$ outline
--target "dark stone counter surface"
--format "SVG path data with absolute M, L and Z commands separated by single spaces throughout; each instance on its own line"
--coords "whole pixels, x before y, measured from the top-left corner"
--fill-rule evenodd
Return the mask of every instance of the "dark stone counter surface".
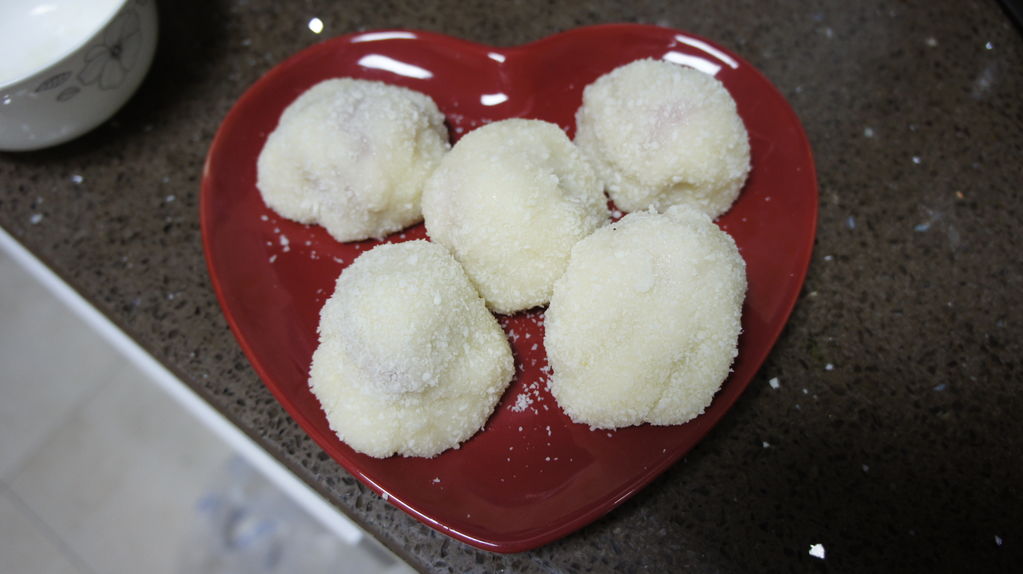
M 899 571 L 1015 571 L 1023 561 L 1023 268 L 1023 189 L 1023 39 L 997 1 L 771 2 L 724 0 L 701 2 L 449 2 L 189 1 L 160 3 L 162 34 L 154 67 L 140 91 L 113 120 L 79 140 L 47 151 L 0 155 L 0 225 L 234 423 L 417 569 L 444 572 Z M 529 553 L 501 555 L 474 550 L 416 522 L 359 484 L 309 440 L 263 387 L 229 331 L 210 286 L 202 251 L 198 215 L 199 186 L 205 154 L 219 123 L 242 92 L 272 66 L 323 37 L 377 28 L 410 26 L 502 46 L 529 42 L 566 29 L 600 22 L 639 22 L 673 27 L 708 37 L 742 55 L 776 84 L 801 118 L 813 146 L 820 180 L 820 216 L 817 244 L 805 288 L 787 328 L 752 385 L 718 427 L 684 459 L 623 506 L 573 535 Z M 313 16 L 326 23 L 319 37 L 306 26 Z M 827 551 L 823 561 L 808 552 L 814 543 Z

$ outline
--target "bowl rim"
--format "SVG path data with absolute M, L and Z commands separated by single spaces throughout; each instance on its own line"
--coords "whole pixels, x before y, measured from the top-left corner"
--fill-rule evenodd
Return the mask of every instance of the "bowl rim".
M 99 24 L 86 35 L 82 35 L 82 40 L 76 43 L 52 59 L 48 59 L 45 65 L 7 81 L 0 81 L 0 90 L 7 90 L 30 80 L 39 75 L 44 75 L 53 68 L 60 65 L 72 56 L 94 41 L 116 18 L 120 13 L 132 0 L 119 0 L 111 4 L 111 10 L 98 20 Z

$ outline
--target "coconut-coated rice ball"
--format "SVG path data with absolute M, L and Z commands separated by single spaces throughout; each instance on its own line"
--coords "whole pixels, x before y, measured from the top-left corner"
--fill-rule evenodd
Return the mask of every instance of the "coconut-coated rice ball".
M 564 272 L 572 245 L 609 220 L 606 198 L 595 174 L 580 152 L 557 125 L 538 120 L 511 119 L 488 124 L 469 133 L 456 143 L 427 182 L 423 196 L 423 211 L 426 227 L 431 238 L 449 248 L 494 312 L 509 313 L 548 303 L 555 280 Z
M 319 326 L 319 345 L 314 353 L 310 374 L 310 386 L 338 437 L 355 450 L 374 457 L 403 456 L 432 457 L 467 440 L 483 427 L 515 372 L 510 347 L 504 333 L 455 260 L 442 246 L 422 240 L 378 246 L 360 256 L 337 280 L 335 291 L 322 308 Z
M 431 98 L 416 91 L 375 81 L 343 78 L 325 80 L 306 91 L 285 109 L 276 128 L 269 136 L 257 160 L 257 185 L 267 205 L 282 216 L 303 223 L 318 223 L 340 242 L 382 237 L 422 220 L 420 202 L 422 185 L 449 147 L 444 118 Z
M 732 238 L 716 226 L 706 214 L 688 206 L 674 206 L 663 213 L 635 212 L 591 235 L 574 246 L 566 274 L 557 281 L 546 317 L 545 345 L 553 372 L 550 388 L 559 405 L 573 421 L 597 428 L 614 428 L 650 423 L 657 425 L 681 424 L 702 413 L 727 377 L 737 352 L 737 341 L 741 328 L 741 311 L 746 289 L 745 265 Z
M 651 208 L 661 211 L 673 205 L 686 204 L 696 207 L 714 218 L 728 210 L 739 194 L 750 169 L 750 150 L 747 132 L 731 96 L 720 81 L 697 70 L 662 61 L 647 59 L 632 62 L 607 73 L 585 88 L 582 105 L 576 115 L 577 130 L 575 141 L 591 160 L 615 204 L 624 211 L 636 211 Z

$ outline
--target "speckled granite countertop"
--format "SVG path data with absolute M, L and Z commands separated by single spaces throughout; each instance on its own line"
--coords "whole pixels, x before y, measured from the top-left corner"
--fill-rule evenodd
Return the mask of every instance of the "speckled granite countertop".
M 0 224 L 210 403 L 369 531 L 419 569 L 445 572 L 738 571 L 832 569 L 838 571 L 1008 571 L 1023 561 L 1023 335 L 1021 241 L 1023 153 L 1023 39 L 995 1 L 777 3 L 731 1 L 663 3 L 594 1 L 582 5 L 510 1 L 497 8 L 485 2 L 410 3 L 404 2 L 188 2 L 161 2 L 162 34 L 154 67 L 139 93 L 111 122 L 75 142 L 43 152 L 0 155 Z M 561 541 L 518 555 L 479 552 L 421 525 L 357 483 L 306 437 L 261 384 L 226 326 L 207 277 L 198 222 L 199 183 L 205 154 L 216 128 L 238 96 L 274 64 L 321 39 L 306 27 L 314 15 L 325 22 L 324 36 L 383 27 L 416 27 L 498 45 L 520 44 L 580 25 L 616 21 L 661 24 L 709 37 L 743 55 L 779 87 L 802 119 L 814 149 L 820 179 L 821 209 L 817 246 L 804 291 L 786 330 L 758 376 L 728 416 L 690 455 L 613 513 Z M 822 561 L 807 552 L 816 543 L 827 551 Z

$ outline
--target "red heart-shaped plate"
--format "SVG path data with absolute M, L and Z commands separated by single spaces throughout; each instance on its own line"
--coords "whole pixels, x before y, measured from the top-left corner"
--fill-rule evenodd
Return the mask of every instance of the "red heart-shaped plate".
M 268 388 L 307 433 L 331 456 L 364 483 L 429 526 L 479 548 L 502 552 L 522 551 L 547 543 L 587 524 L 623 502 L 691 449 L 736 401 L 770 351 L 797 299 L 810 259 L 817 217 L 817 183 L 809 146 L 798 119 L 777 90 L 747 62 L 713 43 L 676 30 L 640 25 L 606 25 L 568 31 L 525 46 L 496 48 L 431 33 L 401 30 L 375 31 L 335 38 L 309 48 L 272 69 L 240 98 L 221 126 L 210 148 L 202 182 L 201 221 L 207 263 L 220 304 L 242 347 Z M 592 431 L 567 419 L 545 387 L 542 310 L 501 318 L 517 357 L 517 375 L 484 430 L 460 447 L 430 459 L 402 458 L 375 459 L 359 454 L 337 439 L 307 385 L 308 367 L 317 342 L 318 313 L 341 271 L 377 241 L 339 244 L 322 229 L 283 220 L 265 206 L 256 187 L 256 158 L 284 108 L 305 90 L 323 79 L 343 76 L 380 80 L 430 94 L 446 115 L 453 140 L 481 124 L 510 117 L 539 118 L 559 124 L 571 135 L 583 88 L 599 76 L 630 61 L 646 57 L 666 59 L 716 75 L 733 95 L 750 134 L 753 170 L 738 202 L 717 222 L 735 238 L 747 263 L 749 288 L 744 310 L 740 350 L 733 372 L 705 414 L 686 424 L 668 427 L 640 426 L 613 431 Z M 386 239 L 396 241 L 426 237 L 422 224 Z

